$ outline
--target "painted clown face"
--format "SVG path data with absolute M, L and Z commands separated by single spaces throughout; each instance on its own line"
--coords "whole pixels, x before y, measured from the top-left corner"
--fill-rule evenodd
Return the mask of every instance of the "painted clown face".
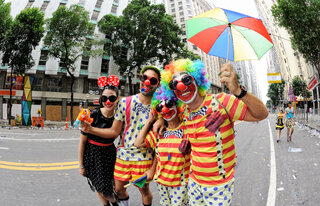
M 198 90 L 198 88 L 194 79 L 189 73 L 185 72 L 174 74 L 173 77 L 169 84 L 170 89 L 173 90 L 177 98 L 178 98 L 182 101 L 187 104 L 193 102 L 196 97 Z
M 168 121 L 169 121 L 176 117 L 177 113 L 177 109 L 174 102 L 172 100 L 168 100 L 166 101 L 161 101 L 156 107 L 156 111 L 161 114 L 164 119 Z

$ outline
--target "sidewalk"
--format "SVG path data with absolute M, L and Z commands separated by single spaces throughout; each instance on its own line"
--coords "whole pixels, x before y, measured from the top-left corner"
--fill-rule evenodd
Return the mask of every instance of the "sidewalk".
M 48 121 L 44 121 L 44 127 L 47 128 L 63 128 L 63 130 L 66 126 L 66 122 L 64 121 L 52 121 L 46 120 Z M 0 119 L 0 127 L 8 127 L 8 120 L 6 120 L 2 119 L 1 121 Z M 24 126 L 19 125 L 12 127 L 13 128 L 32 128 L 32 126 Z M 68 128 L 70 129 L 74 127 L 71 127 L 71 123 L 69 120 L 68 124 Z

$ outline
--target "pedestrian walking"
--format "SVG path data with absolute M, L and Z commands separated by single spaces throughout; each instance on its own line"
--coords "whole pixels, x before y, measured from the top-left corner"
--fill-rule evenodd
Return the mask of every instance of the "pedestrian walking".
M 286 117 L 285 122 L 285 124 L 287 128 L 287 140 L 288 142 L 292 141 L 292 135 L 294 131 L 295 121 L 296 112 L 294 108 L 292 106 L 292 102 L 288 102 L 288 106 L 285 110 L 285 112 L 284 116 Z
M 221 83 L 226 85 L 229 90 L 233 95 L 223 93 L 215 94 L 205 94 L 210 87 L 208 75 L 201 60 L 193 61 L 186 59 L 181 59 L 172 62 L 165 66 L 165 72 L 170 72 L 168 80 L 170 89 L 175 92 L 176 97 L 185 103 L 183 118 L 186 124 L 186 128 L 192 150 L 191 155 L 192 163 L 188 185 L 189 205 L 230 205 L 232 201 L 234 182 L 235 151 L 233 122 L 238 120 L 251 121 L 259 121 L 268 117 L 268 110 L 260 100 L 245 90 L 244 86 L 239 86 L 235 72 L 229 63 L 223 65 L 221 69 Z
M 118 206 L 114 193 L 114 182 L 113 178 L 116 155 L 116 149 L 113 138 L 106 139 L 96 135 L 84 132 L 81 131 L 79 147 L 79 166 L 80 174 L 87 178 L 91 189 L 96 192 L 103 205 L 109 206 L 109 201 L 112 206 Z M 120 98 L 118 95 L 118 90 L 116 86 L 108 84 L 103 89 L 99 101 L 101 107 L 91 111 L 91 118 L 93 118 L 92 126 L 99 128 L 110 128 L 114 121 L 115 108 Z
M 178 150 L 183 140 L 189 139 L 188 138 L 185 132 L 186 128 L 184 123 L 181 120 L 181 108 L 182 102 L 177 99 L 168 87 L 168 82 L 162 81 L 160 89 L 154 94 L 151 105 L 153 111 L 149 114 L 149 118 L 145 125 L 140 132 L 135 142 L 135 147 L 146 147 L 155 149 L 157 160 L 157 166 L 155 178 L 160 198 L 160 204 L 164 206 L 170 205 L 171 206 L 187 206 L 188 202 L 187 181 L 189 177 L 190 163 L 190 151 L 185 154 Z M 159 114 L 168 124 L 167 128 L 162 135 L 157 135 L 150 129 L 153 123 L 156 119 Z
M 281 131 L 284 127 L 284 117 L 283 110 L 281 109 L 279 109 L 279 113 L 277 115 L 276 125 L 277 135 L 277 143 L 279 143 L 281 134 Z
M 89 133 L 101 136 L 101 137 L 115 139 L 120 135 L 119 144 L 117 148 L 117 156 L 114 175 L 115 183 L 115 189 L 119 199 L 120 203 L 124 206 L 130 205 L 129 200 L 129 195 L 125 187 L 130 181 L 134 181 L 142 176 L 147 175 L 147 182 L 142 188 L 138 188 L 141 194 L 143 205 L 148 206 L 152 204 L 152 194 L 149 187 L 149 183 L 153 178 L 153 171 L 155 171 L 151 168 L 156 166 L 156 161 L 153 162 L 153 151 L 149 148 L 138 148 L 134 146 L 134 142 L 138 135 L 139 130 L 143 127 L 149 117 L 150 107 L 151 101 L 153 94 L 158 87 L 160 82 L 160 70 L 154 66 L 145 66 L 140 73 L 140 93 L 132 96 L 122 98 L 116 108 L 115 119 L 111 128 L 107 129 L 101 129 L 88 125 L 86 131 Z

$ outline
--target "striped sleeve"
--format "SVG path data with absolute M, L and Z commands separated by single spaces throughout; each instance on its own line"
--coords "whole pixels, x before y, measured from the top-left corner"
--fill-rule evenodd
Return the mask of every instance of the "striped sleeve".
M 222 93 L 218 95 L 218 100 L 221 102 L 228 112 L 230 116 L 230 117 L 233 121 L 242 120 L 244 119 L 245 114 L 247 110 L 247 105 L 241 100 L 240 100 L 233 95 Z
M 156 148 L 157 144 L 157 140 L 158 142 L 156 134 L 151 130 L 146 136 L 145 141 L 146 144 L 148 148 Z

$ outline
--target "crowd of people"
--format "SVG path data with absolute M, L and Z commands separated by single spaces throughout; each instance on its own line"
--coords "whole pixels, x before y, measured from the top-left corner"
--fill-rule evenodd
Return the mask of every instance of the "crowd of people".
M 104 86 L 100 99 L 100 108 L 93 110 L 91 116 L 94 120 L 92 124 L 87 123 L 85 129 L 81 133 L 79 148 L 79 158 L 80 174 L 86 177 L 92 190 L 96 192 L 103 205 L 130 205 L 129 195 L 126 189 L 127 184 L 145 176 L 146 180 L 145 184 L 138 188 L 141 194 L 142 202 L 144 206 L 152 205 L 152 194 L 148 185 L 152 180 L 156 182 L 160 198 L 160 204 L 172 206 L 193 205 L 231 205 L 234 189 L 235 151 L 233 126 L 235 121 L 259 121 L 265 119 L 268 115 L 267 109 L 258 98 L 246 91 L 245 87 L 239 85 L 235 71 L 229 63 L 223 65 L 221 69 L 221 83 L 226 85 L 231 94 L 222 93 L 216 94 L 208 93 L 210 86 L 207 73 L 203 63 L 199 60 L 180 59 L 169 63 L 163 70 L 153 66 L 145 66 L 140 73 L 140 93 L 119 99 L 117 88 L 111 85 Z M 119 137 L 119 146 L 116 148 L 113 142 Z M 291 111 L 289 107 L 285 115 Z

